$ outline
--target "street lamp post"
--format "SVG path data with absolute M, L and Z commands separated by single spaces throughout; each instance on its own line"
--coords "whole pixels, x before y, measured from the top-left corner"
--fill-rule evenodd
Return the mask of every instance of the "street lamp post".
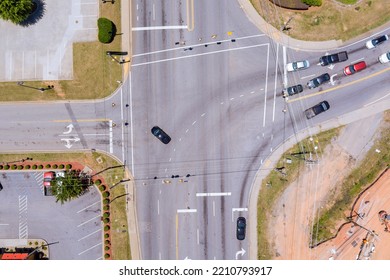
M 44 87 L 40 87 L 40 88 L 27 85 L 25 85 L 23 81 L 20 81 L 16 83 L 18 84 L 16 85 L 29 88 L 41 91 L 42 92 L 47 91 L 45 90 L 50 90 L 54 88 L 54 85 L 48 85 L 45 89 Z

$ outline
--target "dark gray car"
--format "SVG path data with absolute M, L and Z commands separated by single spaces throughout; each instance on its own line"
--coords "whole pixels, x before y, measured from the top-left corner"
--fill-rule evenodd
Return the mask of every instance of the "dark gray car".
M 328 73 L 325 73 L 311 80 L 307 83 L 307 85 L 310 89 L 315 88 L 326 82 L 330 80 L 330 77 Z
M 243 240 L 245 239 L 246 229 L 246 219 L 243 217 L 239 217 L 237 220 L 237 230 L 236 235 L 238 240 Z
M 329 103 L 327 101 L 323 101 L 318 104 L 306 110 L 305 109 L 305 114 L 308 120 L 319 114 L 328 110 L 330 107 Z
M 167 144 L 171 141 L 171 139 L 169 135 L 160 128 L 158 126 L 154 126 L 151 130 L 152 134 L 162 142 L 162 143 Z

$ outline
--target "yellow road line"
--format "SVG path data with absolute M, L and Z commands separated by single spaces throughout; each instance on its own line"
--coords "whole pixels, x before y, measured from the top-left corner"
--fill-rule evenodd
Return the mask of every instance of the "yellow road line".
M 77 122 L 106 122 L 111 120 L 109 119 L 102 118 L 100 119 L 80 119 L 74 120 Z M 69 119 L 67 120 L 54 120 L 51 122 L 71 122 L 71 123 L 74 121 Z
M 329 92 L 333 91 L 352 85 L 366 80 L 384 73 L 388 71 L 390 71 L 390 68 L 387 68 L 373 74 L 351 82 L 341 85 L 331 88 L 321 91 L 316 93 L 310 94 L 296 98 L 292 99 L 287 101 L 287 103 L 291 103 L 297 101 L 309 98 L 315 96 L 323 94 Z

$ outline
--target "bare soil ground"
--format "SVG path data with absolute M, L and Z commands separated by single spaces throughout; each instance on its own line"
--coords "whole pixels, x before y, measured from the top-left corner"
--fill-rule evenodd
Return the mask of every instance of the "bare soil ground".
M 325 206 L 326 202 L 338 193 L 338 188 L 346 175 L 355 167 L 356 161 L 337 141 L 333 141 L 325 150 L 324 154 L 319 164 L 306 166 L 306 170 L 299 176 L 298 180 L 290 185 L 276 203 L 273 209 L 268 235 L 274 237 L 270 241 L 273 247 L 274 259 L 292 260 L 329 259 L 342 259 L 353 260 L 358 256 L 363 259 L 390 259 L 390 233 L 384 231 L 384 227 L 378 219 L 379 210 L 386 210 L 390 215 L 390 191 L 386 188 L 390 186 L 390 171 L 383 175 L 380 180 L 365 193 L 357 203 L 355 209 L 361 218 L 356 217 L 354 221 L 375 233 L 374 235 L 368 234 L 368 231 L 352 224 L 345 225 L 335 239 L 324 243 L 310 250 L 312 223 L 313 219 L 316 215 L 318 210 Z M 371 252 L 375 246 L 375 253 Z M 368 241 L 363 244 L 364 238 Z

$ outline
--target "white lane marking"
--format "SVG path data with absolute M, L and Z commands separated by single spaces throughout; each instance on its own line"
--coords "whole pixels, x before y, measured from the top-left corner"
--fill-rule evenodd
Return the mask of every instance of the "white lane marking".
M 333 74 L 335 75 L 331 75 L 330 80 L 331 85 L 335 85 L 334 84 L 333 78 L 339 74 Z
M 109 120 L 109 150 L 112 155 L 113 151 L 113 131 L 112 127 L 113 121 L 111 120 Z
M 196 213 L 197 211 L 197 209 L 177 209 L 177 213 Z
M 248 211 L 248 208 L 232 208 L 232 222 L 234 222 L 234 212 L 239 211 Z
M 363 106 L 364 107 L 371 105 L 379 101 L 380 100 L 385 98 L 390 95 L 390 93 L 388 93 L 388 94 L 378 99 Z
M 133 109 L 132 102 L 133 104 L 132 95 L 131 85 L 132 77 L 132 71 L 129 71 L 129 85 L 130 103 L 130 121 L 131 125 L 130 129 L 131 135 L 131 143 L 134 143 L 133 120 Z M 136 146 L 132 144 L 131 147 L 131 155 L 132 173 L 133 177 L 135 177 L 134 160 L 134 146 Z
M 215 218 L 215 201 L 213 201 L 213 215 Z
M 313 75 L 310 75 L 302 77 L 301 76 L 301 80 L 315 76 L 315 74 L 311 74 Z
M 137 21 L 139 21 L 139 16 L 137 14 Z
M 98 246 L 101 246 L 102 244 L 102 242 L 101 242 L 97 244 L 79 253 L 78 255 L 81 255 L 88 251 L 93 249 L 94 248 Z
M 165 30 L 182 29 L 186 29 L 189 27 L 186 25 L 181 25 L 177 26 L 160 26 L 138 27 L 132 28 L 132 31 L 139 31 L 156 30 Z
M 103 229 L 99 229 L 95 231 L 79 239 L 78 241 L 80 241 L 86 238 L 87 238 L 92 235 L 96 233 L 101 231 Z
M 273 108 L 272 121 L 273 123 L 275 119 L 276 95 L 277 82 L 278 76 L 278 67 L 275 67 L 275 73 L 274 90 L 274 95 Z M 279 50 L 279 45 L 277 42 L 276 59 L 276 65 L 278 65 L 278 61 L 279 57 L 278 58 Z
M 200 237 L 199 232 L 199 228 L 197 228 L 197 243 L 199 246 L 200 242 Z
M 179 143 L 182 139 L 183 138 L 179 138 Z
M 256 92 L 254 91 L 249 92 L 252 94 L 253 94 Z
M 27 215 L 28 203 L 28 199 L 27 195 L 23 195 L 18 197 L 19 203 L 19 239 L 27 239 L 28 237 L 28 232 Z
M 101 202 L 99 201 L 98 201 L 94 203 L 89 205 L 86 207 L 76 212 L 77 214 L 95 205 Z
M 162 256 L 160 251 L 159 254 L 159 258 L 161 261 Z
M 198 197 L 207 196 L 231 196 L 231 192 L 224 192 L 222 193 L 196 193 L 197 198 Z
M 244 95 L 240 95 L 240 97 L 244 97 Z
M 234 98 L 230 98 L 231 101 L 235 99 Z
M 155 20 L 156 19 L 155 14 L 156 16 L 155 11 L 155 5 L 154 2 L 152 6 L 153 20 Z
M 107 136 L 111 134 L 108 133 L 102 133 L 100 134 L 94 133 L 90 134 L 82 134 L 85 136 Z
M 10 224 L 0 224 L 0 226 L 8 226 Z
M 200 116 L 203 117 L 207 114 L 205 113 L 204 113 Z
M 191 124 L 193 125 L 198 121 L 195 121 Z
M 222 105 L 225 103 L 223 102 L 219 103 Z
M 155 54 L 159 53 L 168 52 L 174 51 L 186 48 L 188 47 L 183 46 L 185 47 L 167 49 L 156 51 L 144 53 L 138 54 L 133 55 L 133 57 L 143 56 Z M 242 37 L 236 38 L 236 40 L 249 39 L 247 38 L 260 37 L 265 36 L 265 34 L 260 34 L 262 35 L 255 35 Z M 202 44 L 199 44 L 191 45 L 191 47 L 198 47 L 206 45 L 204 44 L 211 45 L 216 44 L 218 43 L 213 41 L 211 42 L 206 42 Z M 232 40 L 223 40 L 219 42 L 229 42 Z
M 284 88 L 286 88 L 288 83 L 287 70 L 286 66 L 287 62 L 286 48 L 287 47 L 283 46 L 283 67 L 284 65 L 283 70 L 284 68 L 283 77 L 283 84 Z
M 227 52 L 240 50 L 254 48 L 265 46 L 268 46 L 269 49 L 269 44 L 267 43 L 265 44 L 260 44 L 251 46 L 241 47 L 216 51 L 198 54 L 191 55 L 187 55 L 178 57 L 171 58 L 158 60 L 147 62 L 135 64 L 132 65 L 133 67 L 146 65 L 159 63 L 164 62 L 191 58 L 199 56 L 212 55 L 218 53 L 222 53 Z
M 264 112 L 263 123 L 263 127 L 265 127 L 266 115 L 266 102 L 267 98 L 268 80 L 268 75 L 269 59 L 269 43 L 267 46 L 267 55 L 266 72 L 265 88 L 264 103 Z
M 172 158 L 171 159 L 170 157 L 169 162 L 171 162 Z
M 364 57 L 361 58 L 353 61 L 349 64 L 355 64 L 356 63 L 364 60 Z
M 139 5 L 137 3 L 136 7 L 137 11 L 139 9 Z
M 176 149 L 176 148 L 174 148 L 173 150 L 175 153 Z
M 101 216 L 102 215 L 97 215 L 99 216 L 96 216 L 78 225 L 77 227 L 79 227 L 83 226 L 83 225 L 88 223 L 89 222 L 97 218 L 100 218 Z
M 157 210 L 159 216 L 160 214 L 160 204 L 158 199 L 157 204 Z
M 124 143 L 124 125 L 122 122 L 122 131 L 121 135 L 122 145 L 121 144 L 122 152 L 122 162 L 125 162 L 125 158 Z M 121 119 L 122 121 L 124 116 L 123 105 L 123 93 L 122 86 L 120 90 L 121 106 Z
M 187 128 L 185 133 L 188 133 L 189 129 L 188 130 Z

